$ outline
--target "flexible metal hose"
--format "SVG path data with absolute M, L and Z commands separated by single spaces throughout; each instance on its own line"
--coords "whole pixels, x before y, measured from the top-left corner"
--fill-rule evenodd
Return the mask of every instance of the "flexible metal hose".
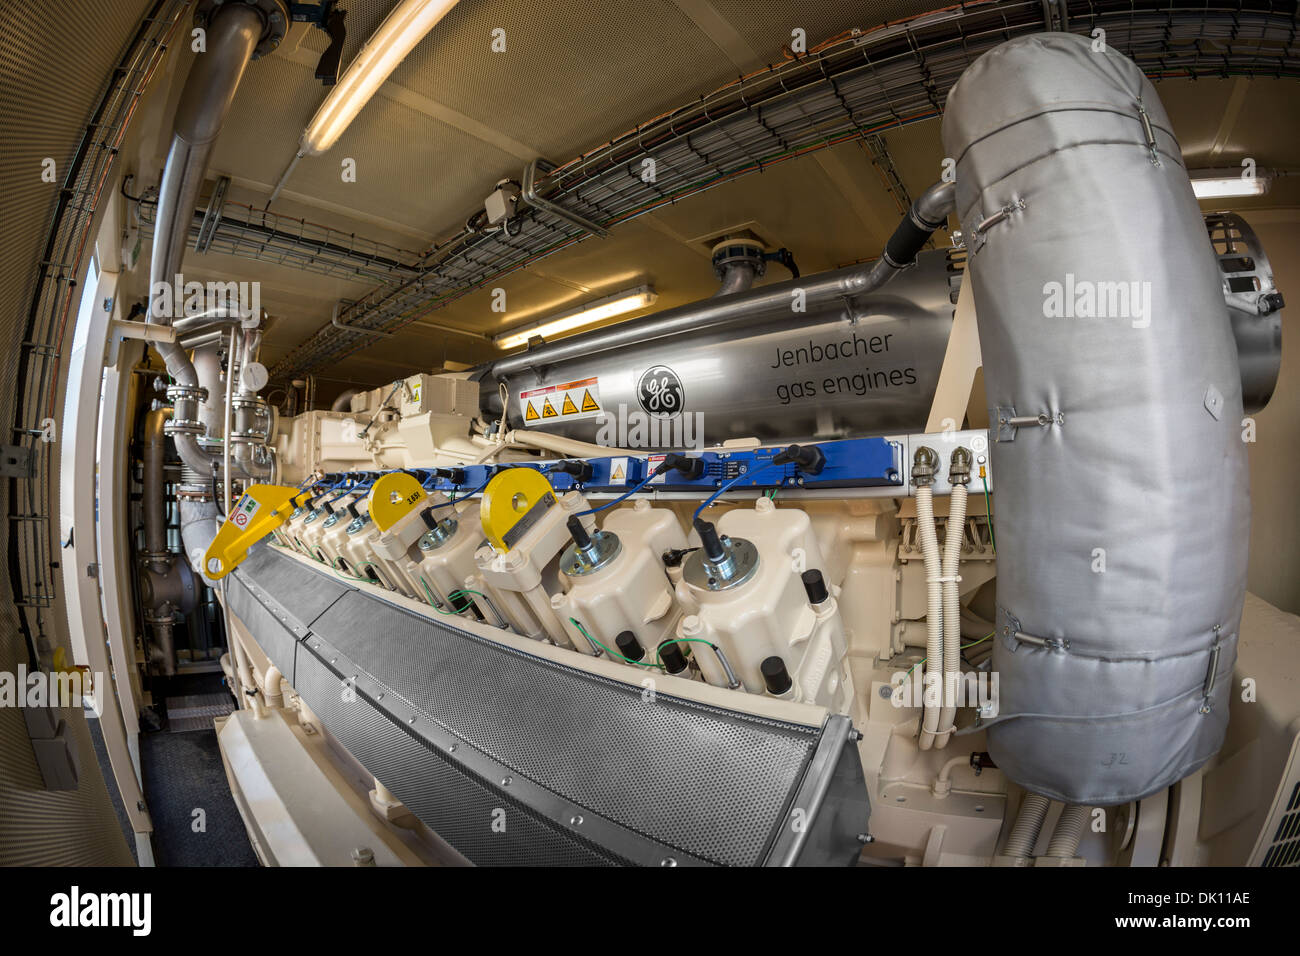
M 1005 846 L 1004 855 L 1022 860 L 1030 858 L 1037 842 L 1050 805 L 1050 800 L 1046 797 L 1035 794 L 1027 794 L 1023 801 L 1015 824 Z
M 1047 851 L 1047 856 L 1067 859 L 1076 857 L 1092 808 L 1084 805 L 1069 805 L 1063 810 L 1054 830 Z

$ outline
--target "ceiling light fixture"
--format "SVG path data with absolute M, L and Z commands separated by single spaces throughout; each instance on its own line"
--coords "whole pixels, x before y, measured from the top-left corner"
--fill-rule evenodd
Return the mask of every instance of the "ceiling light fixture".
M 1244 174 L 1243 170 L 1229 168 L 1225 169 L 1210 169 L 1190 170 L 1189 174 L 1196 199 L 1212 199 L 1263 195 L 1267 192 L 1270 184 L 1270 176 L 1263 171 L 1254 171 L 1248 176 Z
M 544 338 L 557 335 L 615 316 L 639 310 L 654 304 L 658 297 L 651 286 L 647 284 L 595 300 L 571 311 L 498 334 L 492 339 L 499 348 L 508 349 L 523 345 L 536 336 Z
M 455 6 L 456 0 L 404 0 L 389 15 L 370 38 L 363 49 L 350 64 L 339 82 L 330 92 L 305 130 L 301 142 L 301 152 L 307 156 L 317 156 L 329 150 L 378 89 L 420 40 Z
M 403 0 L 388 16 L 349 65 L 339 82 L 333 87 L 302 134 L 298 150 L 279 180 L 267 204 L 275 201 L 298 163 L 304 156 L 313 157 L 321 155 L 333 147 L 350 124 L 407 55 L 455 5 L 458 0 Z

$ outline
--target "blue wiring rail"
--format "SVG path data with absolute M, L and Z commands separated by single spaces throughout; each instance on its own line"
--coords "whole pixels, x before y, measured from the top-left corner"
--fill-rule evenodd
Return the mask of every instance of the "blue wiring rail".
M 702 476 L 692 479 L 673 469 L 660 476 L 650 475 L 665 455 L 620 456 L 513 463 L 509 465 L 468 465 L 442 472 L 455 472 L 458 483 L 429 469 L 411 470 L 427 490 L 456 496 L 457 500 L 479 494 L 493 475 L 506 467 L 523 467 L 543 471 L 557 491 L 580 490 L 588 492 L 628 495 L 644 483 L 646 490 L 698 492 L 707 497 L 727 490 L 804 488 L 905 487 L 901 444 L 881 438 L 862 438 L 817 443 L 825 456 L 825 465 L 817 475 L 801 473 L 793 463 L 772 464 L 784 446 L 730 451 L 709 451 L 687 454 L 704 460 Z M 327 475 L 319 484 L 330 484 L 336 498 L 366 491 L 378 476 L 375 472 L 361 475 Z M 593 471 L 585 483 L 555 467 L 562 461 L 585 461 Z M 345 489 L 337 490 L 343 482 L 350 482 Z

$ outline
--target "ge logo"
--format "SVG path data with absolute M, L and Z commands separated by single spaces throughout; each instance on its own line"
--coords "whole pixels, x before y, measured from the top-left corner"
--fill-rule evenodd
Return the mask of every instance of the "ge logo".
M 684 403 L 684 392 L 682 384 L 676 373 L 666 366 L 656 366 L 647 370 L 641 377 L 638 387 L 638 399 L 646 413 L 658 417 L 670 417 L 681 413 Z

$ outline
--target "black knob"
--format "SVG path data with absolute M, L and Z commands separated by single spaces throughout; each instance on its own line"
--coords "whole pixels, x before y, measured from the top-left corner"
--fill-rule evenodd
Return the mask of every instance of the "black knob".
M 642 646 L 634 634 L 626 630 L 617 635 L 615 642 L 619 652 L 622 656 L 629 660 L 638 662 L 642 660 L 645 652 Z
M 435 476 L 447 479 L 452 485 L 461 485 L 465 483 L 466 473 L 464 469 L 460 468 L 438 468 L 433 470 Z
M 592 543 L 591 538 L 580 518 L 576 515 L 572 515 L 567 519 L 566 526 L 570 534 L 578 549 L 585 550 L 592 548 Z
M 774 695 L 782 695 L 790 689 L 792 682 L 782 658 L 778 656 L 770 656 L 762 661 L 760 668 L 767 690 Z
M 330 501 L 327 500 L 322 503 L 321 507 L 327 515 L 334 515 L 334 509 Z
M 821 572 L 816 569 L 811 569 L 804 572 L 801 577 L 810 604 L 817 605 L 824 603 L 828 598 L 828 590 Z
M 437 506 L 431 506 L 422 510 L 421 517 L 428 529 L 433 530 L 439 525 L 439 518 L 436 516 Z
M 694 518 L 694 527 L 700 537 L 703 549 L 708 560 L 715 564 L 723 560 L 726 556 L 727 552 L 718 535 L 714 524 L 701 518 Z
M 357 508 L 356 501 L 349 503 L 346 507 L 348 514 L 354 519 L 358 519 L 360 516 Z
M 679 643 L 672 641 L 665 641 L 659 645 L 659 658 L 668 674 L 678 674 L 686 669 L 688 663 Z

